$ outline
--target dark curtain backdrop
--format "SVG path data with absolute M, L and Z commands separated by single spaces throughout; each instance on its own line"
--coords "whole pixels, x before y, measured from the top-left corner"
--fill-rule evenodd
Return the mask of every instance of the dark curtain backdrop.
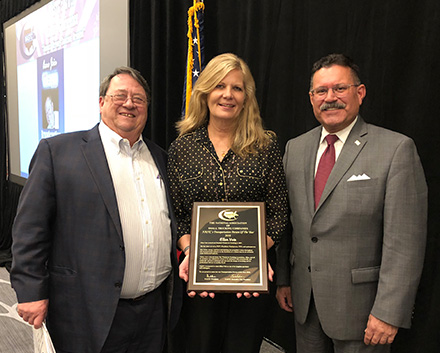
M 342 52 L 350 55 L 361 68 L 361 78 L 367 87 L 367 97 L 361 109 L 362 116 L 369 122 L 406 134 L 415 140 L 424 166 L 429 188 L 429 210 L 428 241 L 424 271 L 416 302 L 412 330 L 400 330 L 392 352 L 405 353 L 436 353 L 440 351 L 440 252 L 439 195 L 440 171 L 437 155 L 439 148 L 433 135 L 439 131 L 436 86 L 440 79 L 440 1 L 436 0 L 369 0 L 205 0 L 205 56 L 207 60 L 222 52 L 234 52 L 247 61 L 253 73 L 257 87 L 257 96 L 266 127 L 277 132 L 283 149 L 287 140 L 304 132 L 317 125 L 308 98 L 309 74 L 312 63 L 322 56 L 332 52 Z M 151 85 L 153 96 L 145 135 L 166 148 L 176 136 L 174 126 L 180 115 L 187 43 L 186 32 L 187 11 L 193 0 L 131 0 L 130 5 L 131 65 L 142 72 Z M 4 113 L 4 88 L 1 84 L 1 167 L 1 228 L 0 249 L 7 254 L 10 244 L 10 227 L 20 188 L 6 182 L 6 141 Z M 273 324 L 268 336 L 291 352 L 295 352 L 292 316 L 279 310 L 274 306 Z M 36 1 L 0 0 L 2 23 Z

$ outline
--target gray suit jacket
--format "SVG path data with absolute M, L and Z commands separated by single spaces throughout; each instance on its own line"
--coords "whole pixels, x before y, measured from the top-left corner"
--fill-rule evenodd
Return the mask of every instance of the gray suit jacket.
M 11 282 L 21 303 L 49 298 L 48 327 L 56 348 L 71 352 L 91 353 L 100 351 L 109 331 L 119 299 L 125 264 L 124 241 L 114 187 L 97 126 L 91 130 L 61 135 L 41 141 L 31 162 L 29 178 L 22 192 L 13 231 L 12 261 Z M 167 282 L 170 326 L 174 325 L 179 315 L 181 297 L 180 282 L 178 275 L 175 242 L 176 229 L 173 212 L 169 209 L 172 221 L 173 247 L 170 252 L 173 268 L 173 272 Z M 167 188 L 166 153 L 159 147 L 146 139 L 149 148 Z
M 342 340 L 362 340 L 369 314 L 398 327 L 409 327 L 424 258 L 427 215 L 427 188 L 422 167 L 413 141 L 406 136 L 366 123 L 359 117 L 349 136 L 329 177 L 317 209 L 314 211 L 314 168 L 321 131 L 321 126 L 289 141 L 286 147 L 284 162 L 291 210 L 292 238 L 285 240 L 280 244 L 277 276 L 279 285 L 291 285 L 295 316 L 298 322 L 305 323 L 312 291 L 322 327 L 329 337 Z M 353 176 L 359 176 L 364 174 L 368 176 L 365 180 L 347 181 Z M 291 240 L 291 246 L 286 240 Z

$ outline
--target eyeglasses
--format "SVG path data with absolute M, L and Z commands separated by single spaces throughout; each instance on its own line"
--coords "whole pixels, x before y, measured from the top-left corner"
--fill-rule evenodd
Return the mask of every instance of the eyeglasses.
M 325 86 L 315 88 L 315 89 L 310 90 L 310 93 L 312 93 L 312 95 L 316 95 L 317 97 L 322 98 L 326 97 L 330 89 L 332 90 L 334 95 L 338 97 L 341 97 L 347 94 L 349 88 L 353 86 L 356 87 L 360 86 L 360 84 L 339 84 L 332 87 L 323 87 Z
M 126 103 L 128 99 L 132 99 L 130 100 L 137 106 L 145 106 L 146 102 L 148 102 L 144 98 L 137 96 L 133 96 L 131 97 L 125 94 L 116 94 L 112 95 L 110 94 L 105 95 L 111 97 L 112 101 L 115 105 L 122 105 Z

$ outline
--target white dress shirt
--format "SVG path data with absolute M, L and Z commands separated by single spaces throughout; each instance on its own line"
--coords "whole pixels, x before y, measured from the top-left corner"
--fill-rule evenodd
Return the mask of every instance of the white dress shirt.
M 352 123 L 348 126 L 342 130 L 335 133 L 338 139 L 334 144 L 335 150 L 335 163 L 336 163 L 344 144 L 357 120 L 357 116 Z M 321 157 L 328 145 L 325 137 L 330 134 L 323 126 L 322 129 L 319 148 L 318 149 L 316 161 L 315 166 L 315 176 L 319 163 Z
M 170 221 L 164 185 L 156 165 L 150 152 L 142 137 L 131 147 L 128 140 L 124 139 L 102 122 L 99 125 L 99 130 L 114 185 L 122 228 L 125 251 L 125 269 L 123 283 L 121 291 L 121 298 L 135 298 L 155 289 L 167 278 L 171 271 L 171 232 Z

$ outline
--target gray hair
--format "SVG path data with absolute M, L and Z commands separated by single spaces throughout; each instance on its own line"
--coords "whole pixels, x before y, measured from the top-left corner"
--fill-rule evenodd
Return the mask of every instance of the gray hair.
M 134 78 L 144 89 L 147 97 L 147 103 L 151 103 L 151 91 L 149 86 L 145 78 L 141 74 L 138 70 L 128 67 L 122 66 L 116 68 L 113 73 L 105 77 L 101 83 L 100 88 L 100 97 L 104 97 L 106 94 L 110 85 L 111 80 L 116 76 L 120 74 L 127 74 Z

